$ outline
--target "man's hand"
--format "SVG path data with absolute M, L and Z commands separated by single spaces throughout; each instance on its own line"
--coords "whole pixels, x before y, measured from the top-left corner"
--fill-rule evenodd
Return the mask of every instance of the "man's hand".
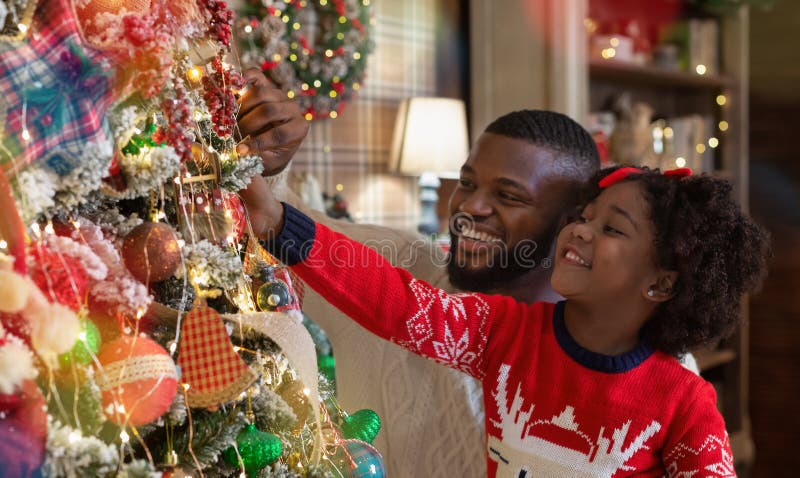
M 246 209 L 255 235 L 260 239 L 271 239 L 280 232 L 283 226 L 284 218 L 283 206 L 274 196 L 270 190 L 266 180 L 260 176 L 255 176 L 247 188 L 238 192 Z
M 240 155 L 255 154 L 261 156 L 264 167 L 263 175 L 272 176 L 284 170 L 306 136 L 309 129 L 308 121 L 304 119 L 297 103 L 287 97 L 285 93 L 273 85 L 260 70 L 252 68 L 243 72 L 250 88 L 242 95 L 240 108 L 237 118 L 240 135 L 244 139 L 237 147 L 237 151 Z

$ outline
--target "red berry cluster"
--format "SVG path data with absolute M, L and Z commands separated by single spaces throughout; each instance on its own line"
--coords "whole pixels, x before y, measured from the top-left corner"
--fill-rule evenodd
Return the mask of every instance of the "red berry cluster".
M 245 82 L 242 76 L 234 70 L 225 68 L 219 58 L 215 58 L 211 64 L 214 72 L 203 77 L 203 98 L 212 117 L 213 130 L 219 137 L 225 137 L 231 134 L 236 123 L 237 103 L 232 88 L 240 89 L 244 86 Z
M 207 33 L 228 48 L 230 47 L 230 42 L 232 34 L 232 27 L 234 12 L 228 9 L 225 1 L 219 0 L 197 0 L 198 4 L 205 12 L 209 27 Z
M 191 104 L 187 94 L 181 85 L 176 84 L 174 98 L 166 98 L 162 103 L 162 110 L 167 122 L 167 127 L 162 126 L 153 136 L 153 140 L 157 143 L 165 143 L 173 147 L 183 163 L 192 159 L 192 139 L 191 132 L 194 126 Z

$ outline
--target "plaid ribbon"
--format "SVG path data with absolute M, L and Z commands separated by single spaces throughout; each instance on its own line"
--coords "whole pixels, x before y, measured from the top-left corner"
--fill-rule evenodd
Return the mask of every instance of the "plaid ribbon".
M 181 331 L 182 335 L 178 360 L 182 375 L 181 381 L 189 386 L 186 397 L 187 405 L 191 407 L 212 407 L 237 398 L 258 377 L 236 353 L 228 335 L 222 319 L 216 311 L 203 305 L 193 309 L 185 318 Z
M 97 52 L 84 48 L 72 7 L 68 0 L 42 0 L 36 11 L 34 24 L 25 40 L 0 43 L 0 110 L 5 128 L 0 145 L 0 162 L 13 175 L 26 165 L 39 162 L 62 177 L 72 172 L 84 158 L 87 143 L 110 142 L 111 135 L 104 114 L 113 101 L 112 78 L 100 65 L 101 55 Z

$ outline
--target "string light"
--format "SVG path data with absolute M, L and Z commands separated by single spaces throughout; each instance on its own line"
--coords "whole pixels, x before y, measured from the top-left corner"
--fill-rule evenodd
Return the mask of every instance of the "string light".
M 199 68 L 195 66 L 188 70 L 187 75 L 190 81 L 194 83 L 196 83 L 200 81 L 202 77 L 202 73 L 200 69 Z
M 329 117 L 333 119 L 337 118 L 338 117 L 338 113 L 336 111 L 332 111 L 329 113 Z
M 243 30 L 244 30 L 245 33 L 250 33 L 254 30 L 253 29 L 251 25 L 246 25 Z
M 613 47 L 618 47 L 620 42 L 618 38 L 614 37 L 610 39 L 610 45 Z
M 355 60 L 359 60 L 361 57 L 361 56 L 360 52 L 357 51 L 353 53 L 353 57 Z
M 331 98 L 335 98 L 337 96 L 337 92 L 335 90 L 331 90 L 329 93 L 329 95 Z
M 696 150 L 698 154 L 702 154 L 705 153 L 706 149 L 705 145 L 701 143 L 698 143 L 696 146 Z
M 727 100 L 726 96 L 722 94 L 721 94 L 716 97 L 716 101 L 719 106 L 723 106 L 726 104 Z
M 699 75 L 703 75 L 707 72 L 707 68 L 706 66 L 702 64 L 698 64 L 695 68 L 696 73 Z
M 610 59 L 615 57 L 616 55 L 616 50 L 613 48 L 606 48 L 601 51 L 601 56 L 605 59 Z
M 340 183 L 335 186 L 337 187 L 335 187 L 338 192 L 342 192 L 344 188 L 343 184 Z
M 708 145 L 712 148 L 716 148 L 719 144 L 719 140 L 715 137 L 711 137 L 708 141 Z
M 680 167 L 684 167 L 686 165 L 686 161 L 685 158 L 681 157 L 677 157 L 675 160 L 676 166 Z
M 729 126 L 728 122 L 723 120 L 724 121 L 720 121 L 718 125 L 719 129 L 724 132 L 728 130 Z
M 313 81 L 315 82 L 313 83 L 316 88 L 319 88 L 321 85 L 321 81 L 317 79 L 317 80 Z

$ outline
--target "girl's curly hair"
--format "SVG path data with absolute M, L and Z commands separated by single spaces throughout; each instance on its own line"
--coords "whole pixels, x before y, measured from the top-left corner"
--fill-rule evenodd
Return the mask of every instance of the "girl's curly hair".
M 650 345 L 666 353 L 678 355 L 698 346 L 713 344 L 716 340 L 729 336 L 740 322 L 740 303 L 743 294 L 758 289 L 766 274 L 766 260 L 770 253 L 769 234 L 744 214 L 732 195 L 732 187 L 729 182 L 704 175 L 680 178 L 665 176 L 658 169 L 641 168 L 641 174 L 633 174 L 622 180 L 640 182 L 649 205 L 650 216 L 655 228 L 654 261 L 660 267 L 678 272 L 678 278 L 673 288 L 674 297 L 660 305 L 642 328 L 641 337 Z M 597 185 L 599 181 L 619 168 L 602 169 L 588 182 L 583 194 L 583 205 L 592 201 L 604 190 Z

